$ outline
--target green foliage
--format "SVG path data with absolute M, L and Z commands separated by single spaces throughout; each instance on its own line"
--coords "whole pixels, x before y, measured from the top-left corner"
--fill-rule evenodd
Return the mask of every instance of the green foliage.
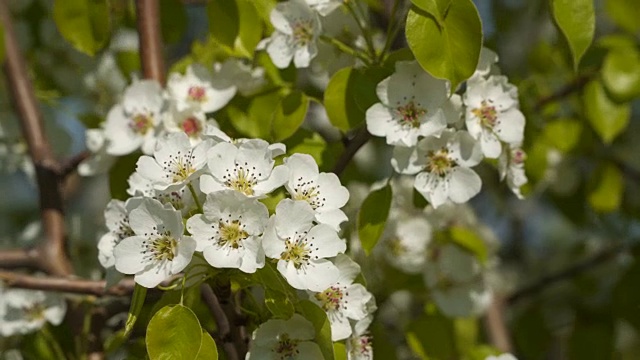
M 180 0 L 160 0 L 160 21 L 162 37 L 165 43 L 176 43 L 181 39 L 187 28 L 187 14 L 184 6 Z
M 148 289 L 144 287 L 136 284 L 134 290 L 129 311 L 128 313 L 127 320 L 125 324 L 125 328 L 123 336 L 128 337 L 131 333 L 137 321 L 145 301 L 147 290 Z
M 202 336 L 202 340 L 200 349 L 196 358 L 196 360 L 218 360 L 218 352 L 217 347 L 215 342 L 209 333 L 203 330 Z
M 611 100 L 607 95 L 605 90 L 600 81 L 594 80 L 586 85 L 584 91 L 584 99 L 585 115 L 598 135 L 599 135 L 603 142 L 607 144 L 611 143 L 628 125 L 630 116 L 630 108 L 629 104 L 618 104 Z
M 617 210 L 620 206 L 624 189 L 623 177 L 619 169 L 614 165 L 610 164 L 606 164 L 595 171 L 593 178 L 591 180 L 593 184 L 593 189 L 588 196 L 588 200 L 592 208 L 598 212 L 611 212 Z
M 545 125 L 542 136 L 546 143 L 564 153 L 568 152 L 574 149 L 579 142 L 581 137 L 583 126 L 582 122 L 569 118 L 561 118 L 549 122 Z
M 371 192 L 364 201 L 358 214 L 357 226 L 359 239 L 366 254 L 370 254 L 382 235 L 385 227 L 391 205 L 392 195 L 391 185 L 387 184 L 382 188 Z
M 569 343 L 568 359 L 573 360 L 590 359 L 600 359 L 604 360 L 613 359 L 614 349 L 614 326 L 612 317 L 605 315 L 595 316 L 591 313 L 578 313 L 577 317 Z
M 425 0 L 421 2 L 436 3 L 438 13 L 434 15 L 415 7 L 410 10 L 406 22 L 406 34 L 407 42 L 415 55 L 416 59 L 425 70 L 435 77 L 450 80 L 452 89 L 456 89 L 458 84 L 470 77 L 476 69 L 482 44 L 482 27 L 477 10 L 471 0 Z M 433 3 L 427 8 L 434 9 Z
M 274 142 L 278 142 L 286 139 L 292 136 L 298 129 L 304 120 L 309 104 L 309 99 L 301 90 L 296 90 L 281 98 L 274 112 L 271 124 L 271 134 L 270 139 Z
M 135 153 L 124 156 L 119 157 L 109 171 L 109 179 L 110 193 L 112 198 L 125 201 L 129 197 L 127 190 L 129 186 L 127 181 L 131 173 L 135 171 L 137 160 L 141 154 Z
M 261 38 L 262 32 L 262 21 L 253 1 L 247 0 L 212 0 L 207 3 L 207 12 L 210 32 L 213 38 L 235 55 L 249 58 L 253 58 L 253 52 Z
M 108 43 L 110 32 L 110 12 L 107 0 L 56 0 L 53 6 L 53 18 L 61 35 L 68 41 L 78 50 L 88 55 L 93 56 Z
M 632 33 L 637 33 L 640 29 L 640 22 L 637 21 L 640 17 L 640 8 L 635 0 L 605 0 L 605 8 L 610 17 L 622 28 Z
M 335 73 L 331 79 L 325 91 L 324 104 L 330 121 L 335 126 L 344 132 L 346 132 L 363 124 L 365 120 L 365 114 L 367 109 L 374 104 L 379 101 L 376 92 L 376 85 L 391 73 L 379 68 L 368 68 L 362 69 L 350 67 L 346 67 Z
M 458 226 L 454 226 L 450 228 L 449 233 L 451 241 L 459 245 L 474 254 L 483 265 L 488 260 L 488 249 L 483 239 L 475 232 L 469 228 Z
M 197 317 L 190 309 L 182 305 L 166 306 L 158 311 L 150 321 L 147 330 L 146 339 L 148 355 L 151 360 L 172 359 L 182 359 L 189 360 L 196 359 L 200 350 L 202 344 L 203 334 Z M 207 351 L 212 352 L 207 340 L 205 343 Z
M 621 47 L 615 48 L 609 51 L 605 58 L 602 69 L 602 77 L 603 83 L 610 94 L 618 101 L 624 102 L 640 96 L 640 52 L 636 46 L 631 46 L 627 47 Z
M 571 51 L 574 67 L 576 71 L 582 57 L 592 42 L 595 29 L 595 18 L 593 0 L 552 0 L 552 11 L 555 21 L 568 43 Z
M 422 359 L 453 359 L 459 356 L 456 348 L 455 329 L 453 320 L 442 315 L 434 311 L 435 309 L 428 308 L 426 312 L 420 315 L 420 317 L 410 323 L 405 335 L 409 346 L 413 351 L 417 355 Z
M 334 350 L 331 338 L 331 326 L 329 320 L 325 311 L 309 300 L 303 300 L 298 303 L 297 308 L 298 312 L 313 324 L 316 334 L 314 340 L 319 346 L 325 360 L 334 360 Z

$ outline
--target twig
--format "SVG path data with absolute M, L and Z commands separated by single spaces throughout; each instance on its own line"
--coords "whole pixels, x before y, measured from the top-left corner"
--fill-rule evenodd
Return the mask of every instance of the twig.
M 336 163 L 332 172 L 339 176 L 344 171 L 351 160 L 360 148 L 371 138 L 371 134 L 365 129 L 367 128 L 363 128 L 351 139 L 345 141 L 345 149 L 344 151 Z
M 219 336 L 228 359 L 231 360 L 236 360 L 240 359 L 239 355 L 231 335 L 231 325 L 228 318 L 219 301 L 218 298 L 212 289 L 208 284 L 201 284 L 201 295 L 206 305 L 207 305 L 213 316 L 217 326 Z
M 4 69 L 15 107 L 20 119 L 22 131 L 28 145 L 29 153 L 36 170 L 36 178 L 40 195 L 41 216 L 46 240 L 37 247 L 38 257 L 37 265 L 40 269 L 54 275 L 66 276 L 72 274 L 72 266 L 65 250 L 66 233 L 62 207 L 62 199 L 60 167 L 54 156 L 48 140 L 45 134 L 42 117 L 37 104 L 33 87 L 29 79 L 25 61 L 19 49 L 15 32 L 12 25 L 11 16 L 5 0 L 0 0 L 0 21 L 4 26 L 6 58 Z
M 9 287 L 69 293 L 91 295 L 98 297 L 109 296 L 128 296 L 132 294 L 135 284 L 132 278 L 127 278 L 122 280 L 117 284 L 105 290 L 106 280 L 95 280 L 77 279 L 51 276 L 41 277 L 0 270 L 0 281 L 4 282 L 5 286 Z M 183 275 L 176 275 L 162 282 L 160 286 L 169 286 L 174 281 Z
M 136 0 L 137 22 L 137 27 L 140 40 L 140 53 L 143 72 L 145 78 L 155 80 L 164 86 L 165 82 L 165 71 L 160 26 L 159 0 Z
M 553 93 L 538 100 L 534 107 L 534 111 L 537 112 L 541 110 L 546 105 L 551 103 L 562 99 L 574 93 L 579 91 L 593 78 L 594 74 L 592 73 L 587 73 L 579 76 L 569 83 L 564 86 Z
M 38 251 L 34 248 L 29 249 L 16 249 L 4 250 L 0 251 L 0 268 L 10 269 L 17 268 L 31 268 L 35 267 L 38 261 Z
M 484 325 L 488 333 L 491 344 L 497 349 L 503 352 L 513 352 L 513 347 L 506 324 L 504 317 L 505 307 L 504 299 L 498 295 L 495 295 L 488 309 L 484 319 Z
M 603 251 L 593 257 L 577 263 L 557 273 L 542 277 L 540 280 L 515 292 L 507 298 L 507 302 L 511 305 L 524 298 L 531 295 L 536 294 L 554 284 L 577 276 L 588 270 L 592 269 L 596 266 L 609 260 L 628 248 L 627 246 L 619 245 Z
M 87 151 L 83 151 L 75 155 L 64 162 L 61 167 L 60 172 L 60 176 L 65 179 L 74 172 L 75 172 L 80 164 L 91 156 L 91 152 Z

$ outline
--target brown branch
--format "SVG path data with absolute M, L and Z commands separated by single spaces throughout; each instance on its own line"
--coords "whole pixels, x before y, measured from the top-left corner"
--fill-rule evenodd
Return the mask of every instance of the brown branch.
M 0 280 L 8 287 L 68 293 L 91 295 L 99 297 L 108 296 L 128 296 L 132 294 L 135 286 L 135 283 L 132 278 L 126 278 L 122 280 L 117 284 L 105 290 L 106 280 L 92 280 L 50 276 L 44 277 L 40 277 L 13 272 L 0 270 Z M 159 286 L 169 286 L 178 278 L 183 275 L 175 275 L 162 282 Z
M 536 112 L 540 111 L 544 107 L 549 104 L 560 100 L 576 92 L 581 91 L 584 86 L 594 77 L 594 73 L 587 73 L 581 75 L 577 77 L 572 81 L 567 84 L 553 93 L 538 100 L 534 107 L 534 111 Z
M 371 138 L 371 134 L 363 127 L 358 131 L 354 137 L 350 139 L 345 141 L 345 147 L 344 151 L 340 157 L 337 161 L 332 172 L 339 176 L 346 168 L 351 160 L 362 146 Z
M 523 288 L 515 292 L 507 298 L 507 302 L 511 305 L 524 298 L 538 293 L 552 285 L 562 281 L 570 279 L 581 274 L 586 271 L 590 270 L 599 265 L 611 259 L 619 254 L 623 251 L 629 248 L 625 246 L 621 245 L 603 251 L 590 258 L 575 264 L 557 273 L 542 277 L 542 278 L 534 283 Z
M 219 337 L 228 359 L 231 360 L 236 360 L 240 359 L 237 348 L 233 342 L 233 339 L 231 335 L 231 325 L 227 316 L 219 301 L 217 296 L 208 284 L 201 284 L 201 293 L 202 297 L 212 314 L 216 323 Z
M 33 87 L 29 79 L 25 61 L 19 49 L 15 32 L 12 25 L 11 16 L 5 0 L 0 0 L 0 21 L 4 27 L 6 59 L 3 67 L 13 99 L 13 103 L 19 116 L 23 135 L 26 140 L 31 158 L 35 167 L 40 199 L 41 216 L 45 235 L 45 241 L 37 247 L 38 257 L 37 266 L 42 270 L 55 275 L 65 276 L 72 274 L 72 266 L 65 250 L 66 233 L 62 207 L 62 198 L 60 168 L 45 134 L 42 116 L 37 103 Z
M 38 261 L 38 251 L 34 248 L 29 249 L 18 249 L 4 250 L 0 251 L 0 268 L 10 269 L 15 268 L 31 268 L 35 267 Z
M 513 347 L 504 316 L 505 310 L 505 303 L 503 298 L 496 294 L 493 299 L 488 309 L 484 319 L 484 325 L 488 335 L 491 344 L 497 349 L 503 352 L 513 352 Z
M 159 4 L 158 0 L 136 0 L 137 22 L 137 27 L 140 40 L 140 55 L 144 78 L 156 80 L 164 87 L 165 82 L 165 71 L 162 42 L 161 38 Z
M 87 159 L 92 155 L 90 151 L 83 151 L 73 156 L 65 161 L 61 166 L 60 172 L 62 179 L 66 179 L 70 175 L 75 172 L 80 164 Z

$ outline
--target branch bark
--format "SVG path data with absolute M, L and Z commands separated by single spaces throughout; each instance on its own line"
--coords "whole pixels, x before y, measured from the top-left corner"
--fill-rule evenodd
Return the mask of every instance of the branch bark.
M 506 322 L 504 317 L 506 306 L 503 298 L 496 294 L 486 313 L 484 320 L 484 325 L 489 337 L 490 342 L 494 347 L 503 352 L 513 352 L 513 347 Z
M 5 0 L 0 0 L 0 21 L 3 25 L 5 36 L 6 59 L 3 67 L 13 99 L 13 103 L 20 120 L 21 129 L 27 143 L 30 156 L 34 164 L 38 188 L 42 222 L 46 240 L 36 249 L 38 257 L 37 266 L 42 270 L 53 275 L 64 276 L 72 274 L 72 266 L 65 249 L 66 233 L 62 207 L 62 196 L 60 166 L 54 156 L 48 140 L 45 134 L 42 116 L 35 97 L 35 93 L 27 72 L 25 60 L 20 51 L 15 32 L 12 25 L 11 15 Z
M 137 22 L 137 27 L 140 40 L 140 51 L 141 61 L 144 78 L 156 80 L 163 86 L 165 85 L 165 69 L 160 27 L 160 22 L 159 1 L 155 0 L 136 0 Z
M 231 325 L 227 316 L 219 301 L 217 296 L 209 285 L 205 283 L 201 285 L 201 295 L 205 303 L 208 307 L 213 316 L 217 326 L 219 338 L 223 345 L 226 355 L 229 360 L 239 360 L 240 358 L 237 350 L 231 335 Z
M 332 172 L 339 176 L 341 175 L 360 148 L 371 138 L 371 134 L 367 131 L 366 127 L 362 127 L 356 134 L 352 139 L 345 141 L 345 149 L 344 151 L 336 163 Z

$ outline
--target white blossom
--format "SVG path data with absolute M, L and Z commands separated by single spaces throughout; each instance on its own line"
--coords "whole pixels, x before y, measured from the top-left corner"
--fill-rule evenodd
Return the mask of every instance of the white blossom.
M 154 287 L 171 276 L 180 272 L 189 264 L 196 247 L 196 242 L 190 236 L 183 236 L 184 230 L 181 213 L 173 209 L 169 209 L 156 200 L 145 198 L 141 204 L 129 213 L 129 224 L 135 235 L 121 240 L 114 250 L 116 271 L 126 274 L 134 274 L 134 282 L 149 288 Z
M 188 137 L 183 131 L 177 133 L 171 133 L 160 139 L 152 157 L 144 155 L 139 158 L 136 165 L 136 171 L 144 177 L 152 182 L 154 188 L 158 190 L 177 189 L 188 183 L 199 176 L 204 170 L 207 160 L 207 152 L 210 146 L 208 141 L 202 142 L 193 148 Z
M 341 185 L 339 178 L 333 173 L 320 173 L 317 164 L 312 156 L 305 154 L 295 154 L 283 160 L 289 171 L 289 178 L 285 186 L 292 199 L 297 200 L 302 200 L 308 202 L 316 213 L 316 219 L 319 223 L 323 223 L 331 226 L 338 231 L 341 223 L 348 220 L 344 212 L 340 210 L 347 202 L 349 198 L 349 193 L 347 189 Z
M 185 216 L 197 209 L 197 205 L 189 188 L 185 186 L 174 188 L 171 187 L 164 190 L 156 190 L 152 181 L 144 177 L 137 172 L 133 172 L 128 180 L 129 187 L 126 192 L 132 196 L 141 196 L 155 199 L 159 201 L 164 205 L 180 211 Z M 204 194 L 199 189 L 199 180 L 195 178 L 193 189 L 199 201 L 204 201 Z
M 225 76 L 212 76 L 211 72 L 201 65 L 197 64 L 192 64 L 187 69 L 185 75 L 175 72 L 171 73 L 167 81 L 167 92 L 169 97 L 174 103 L 178 111 L 182 111 L 189 108 L 193 108 L 193 110 L 207 113 L 219 110 L 229 103 L 236 93 L 236 87 L 231 84 Z
M 502 143 L 521 143 L 523 139 L 525 120 L 524 116 L 518 108 L 517 98 L 513 98 L 501 77 L 492 76 L 487 79 L 475 78 L 467 82 L 467 90 L 463 97 L 466 108 L 465 116 L 467 129 L 473 138 L 479 140 L 484 155 L 489 158 L 498 158 L 502 150 Z
M 498 61 L 499 59 L 498 55 L 493 51 L 485 47 L 482 47 L 480 54 L 478 63 L 475 71 L 472 77 L 486 77 L 491 73 L 494 66 Z
M 477 165 L 483 157 L 476 141 L 465 131 L 459 131 L 445 130 L 439 138 L 427 137 L 420 140 L 415 148 L 395 147 L 391 164 L 397 172 L 405 174 L 417 174 L 414 186 L 428 201 L 435 208 L 443 204 L 449 199 L 456 203 L 464 203 L 477 194 L 481 187 L 481 179 L 470 167 Z
M 325 311 L 331 324 L 332 340 L 337 341 L 348 338 L 352 333 L 352 328 L 349 320 L 355 321 L 362 320 L 368 315 L 367 304 L 372 299 L 372 294 L 368 292 L 364 286 L 353 282 L 356 277 L 360 272 L 360 266 L 344 254 L 339 254 L 336 258 L 334 262 L 339 271 L 339 276 L 337 281 L 329 287 L 322 291 L 314 294 L 310 299 Z
M 183 110 L 179 110 L 174 105 L 164 114 L 163 123 L 166 131 L 170 133 L 179 132 L 184 132 L 188 137 L 192 146 L 199 144 L 203 139 L 203 135 L 205 128 L 209 125 L 217 127 L 217 123 L 212 119 L 207 119 L 204 112 L 198 111 L 193 108 L 187 108 Z
M 105 137 L 108 141 L 106 150 L 108 154 L 119 156 L 128 154 L 139 148 L 146 154 L 152 153 L 155 146 L 157 128 L 161 121 L 161 115 L 164 105 L 162 89 L 156 81 L 150 80 L 140 80 L 129 86 L 125 91 L 122 101 L 111 108 L 107 116 L 105 124 Z
M 207 194 L 226 189 L 232 189 L 250 197 L 263 197 L 286 182 L 288 175 L 288 169 L 282 165 L 274 167 L 275 162 L 270 148 L 267 142 L 262 140 L 248 140 L 235 144 L 224 142 L 218 143 L 211 148 L 207 154 L 210 174 L 203 175 L 200 179 L 201 190 Z
M 374 318 L 370 315 L 356 322 L 353 327 L 353 334 L 346 340 L 347 360 L 373 360 L 373 353 L 372 338 L 368 332 L 368 328 Z
M 59 325 L 63 320 L 66 310 L 66 303 L 63 297 L 59 294 L 37 290 L 15 289 L 5 289 L 0 286 L 0 337 L 6 337 L 18 334 L 25 334 L 38 330 L 48 322 L 54 325 Z
M 519 146 L 517 147 L 505 146 L 499 158 L 498 165 L 500 175 L 500 179 L 504 181 L 506 179 L 507 184 L 512 192 L 520 199 L 524 199 L 519 188 L 528 182 L 525 172 L 524 166 L 524 162 L 526 159 L 526 154 Z
M 261 67 L 255 67 L 253 68 L 241 60 L 233 58 L 229 58 L 221 64 L 215 64 L 219 67 L 217 73 L 222 74 L 236 87 L 238 92 L 244 97 L 248 97 L 253 95 L 262 89 L 267 83 L 265 76 L 265 70 Z
M 215 145 L 222 142 L 233 144 L 239 147 L 247 142 L 254 143 L 254 147 L 266 147 L 270 154 L 270 158 L 273 160 L 278 156 L 286 154 L 286 146 L 281 143 L 270 144 L 264 140 L 260 139 L 255 139 L 239 138 L 235 139 L 230 137 L 216 126 L 209 124 L 205 127 L 204 138 L 212 140 Z
M 452 317 L 463 317 L 476 316 L 482 313 L 490 303 L 492 296 L 491 292 L 484 283 L 481 272 L 482 268 L 474 255 L 454 244 L 448 244 L 434 248 L 424 271 L 424 276 L 427 287 L 431 290 L 432 297 L 439 308 L 445 315 Z
M 390 217 L 387 226 L 389 230 L 385 232 L 383 245 L 385 245 L 381 250 L 388 263 L 404 272 L 412 274 L 416 274 L 421 272 L 427 260 L 427 246 L 430 244 L 432 236 L 432 228 L 428 220 L 422 214 L 414 214 L 410 217 L 400 216 Z
M 306 2 L 312 9 L 316 11 L 322 16 L 326 16 L 342 5 L 344 1 L 342 0 L 306 0 Z
M 244 272 L 252 273 L 265 265 L 265 257 L 260 238 L 269 219 L 269 213 L 265 205 L 234 190 L 222 190 L 208 195 L 203 207 L 204 213 L 191 217 L 187 222 L 187 228 L 197 243 L 196 251 L 202 251 L 208 263 L 217 268 L 238 268 Z
M 258 49 L 265 48 L 275 66 L 279 68 L 287 68 L 293 59 L 296 68 L 304 68 L 308 67 L 311 61 L 317 54 L 317 40 L 320 33 L 321 27 L 319 19 L 317 15 L 304 0 L 290 0 L 285 2 L 281 2 L 277 4 L 270 14 L 270 18 L 274 31 L 270 38 L 265 39 L 259 44 Z
M 282 359 L 293 360 L 323 360 L 324 358 L 319 347 L 313 340 L 315 337 L 315 330 L 313 324 L 298 314 L 294 314 L 289 320 L 275 319 L 271 319 L 259 326 L 253 333 L 249 351 L 246 357 L 247 360 L 278 360 Z
M 91 153 L 90 157 L 79 164 L 78 169 L 78 173 L 82 176 L 90 176 L 106 172 L 111 168 L 116 159 L 116 157 L 107 153 L 107 142 L 103 129 L 87 129 L 85 133 L 85 140 L 87 148 Z
M 486 360 L 517 360 L 517 358 L 511 354 L 509 353 L 505 353 L 497 356 L 489 356 L 484 359 Z
M 266 256 L 274 259 L 278 259 L 277 268 L 289 283 L 293 287 L 300 290 L 323 291 L 338 280 L 339 270 L 332 262 L 327 259 L 345 251 L 346 247 L 345 243 L 330 226 L 324 224 L 314 225 L 315 212 L 307 202 L 284 199 L 277 205 L 275 215 L 271 217 L 263 237 L 263 245 Z
M 396 69 L 395 73 L 378 84 L 376 90 L 380 102 L 373 105 L 366 112 L 366 123 L 368 131 L 375 136 L 386 137 L 387 144 L 402 146 L 414 146 L 418 140 L 419 136 L 438 136 L 446 128 L 447 120 L 443 110 L 449 95 L 449 86 L 446 80 L 436 79 L 422 69 L 416 61 L 401 61 L 396 63 Z
M 101 265 L 105 268 L 109 268 L 115 265 L 114 250 L 115 246 L 122 240 L 135 234 L 131 228 L 129 222 L 129 213 L 141 204 L 143 200 L 140 196 L 128 199 L 126 202 L 114 199 L 108 203 L 104 211 L 105 223 L 109 231 L 101 237 L 98 243 L 98 258 Z

